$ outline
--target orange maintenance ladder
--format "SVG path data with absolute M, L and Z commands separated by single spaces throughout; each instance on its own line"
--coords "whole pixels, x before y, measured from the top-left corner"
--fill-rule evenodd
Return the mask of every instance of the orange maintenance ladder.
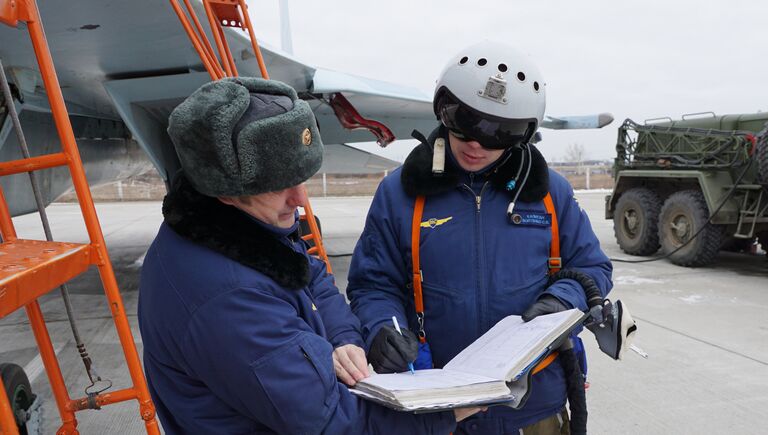
M 78 434 L 75 412 L 135 399 L 139 402 L 140 413 L 149 434 L 160 434 L 155 415 L 155 409 L 150 397 L 124 307 L 106 247 L 60 88 L 35 0 L 0 0 L 0 22 L 15 28 L 20 21 L 26 24 L 34 50 L 62 147 L 62 152 L 0 163 L 0 176 L 4 176 L 62 166 L 68 166 L 91 243 L 81 244 L 18 239 L 4 195 L 0 187 L 0 232 L 2 239 L 0 246 L 0 319 L 24 306 L 29 319 L 62 421 L 58 434 Z M 52 290 L 87 270 L 92 265 L 97 266 L 133 384 L 131 387 L 109 392 L 89 394 L 85 397 L 72 399 L 69 394 L 37 299 Z M 0 434 L 18 434 L 14 417 L 0 380 Z
M 239 75 L 224 32 L 224 27 L 238 28 L 247 31 L 263 78 L 269 79 L 265 63 L 250 21 L 245 0 L 202 0 L 213 36 L 221 59 L 215 54 L 195 12 L 188 0 L 183 0 L 185 8 L 180 5 L 180 0 L 169 0 L 172 6 L 212 80 L 216 80 L 226 77 L 235 77 Z M 306 202 L 303 206 L 304 212 L 299 218 L 308 225 L 310 233 L 302 236 L 302 239 L 310 243 L 309 254 L 316 256 L 325 262 L 328 273 L 332 272 L 331 265 L 322 242 L 322 238 L 305 189 Z

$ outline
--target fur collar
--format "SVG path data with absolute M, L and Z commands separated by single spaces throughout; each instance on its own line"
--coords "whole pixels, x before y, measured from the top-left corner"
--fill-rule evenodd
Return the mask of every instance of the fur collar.
M 448 145 L 447 129 L 441 126 L 431 133 L 429 139 L 424 140 L 423 136 L 414 134 L 416 138 L 422 141 L 408 156 L 403 166 L 401 174 L 401 181 L 407 194 L 411 196 L 423 195 L 428 196 L 445 192 L 454 188 L 460 183 L 464 171 L 454 164 L 450 156 L 446 155 L 445 173 L 436 176 L 432 172 L 433 144 L 438 137 L 443 137 Z M 531 145 L 532 161 L 531 172 L 517 201 L 528 202 L 537 202 L 543 199 L 549 190 L 549 176 L 548 167 L 544 158 L 535 146 Z M 500 190 L 508 192 L 512 198 L 517 190 L 507 191 L 506 186 L 508 182 L 513 179 L 518 170 L 522 153 L 518 150 L 512 150 L 508 159 L 488 173 L 488 178 L 494 186 Z
M 182 237 L 212 250 L 266 275 L 280 285 L 290 289 L 299 289 L 308 285 L 310 276 L 308 258 L 279 240 L 276 235 L 254 222 L 244 213 L 234 207 L 221 203 L 218 199 L 200 194 L 192 186 L 183 173 L 179 172 L 175 177 L 171 189 L 164 199 L 162 209 L 165 221 L 174 231 Z

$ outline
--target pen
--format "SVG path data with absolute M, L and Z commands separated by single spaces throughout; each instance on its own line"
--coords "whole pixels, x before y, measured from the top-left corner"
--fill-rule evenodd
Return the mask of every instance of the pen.
M 396 316 L 392 316 L 392 320 L 395 328 L 397 332 L 403 335 L 401 330 L 397 319 Z M 412 362 L 408 362 L 408 367 L 411 373 L 415 375 L 415 372 L 414 367 Z

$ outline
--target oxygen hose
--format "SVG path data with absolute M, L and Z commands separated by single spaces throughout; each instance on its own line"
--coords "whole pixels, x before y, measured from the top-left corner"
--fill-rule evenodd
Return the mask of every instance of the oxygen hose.
M 559 356 L 564 373 L 570 413 L 570 429 L 572 434 L 586 434 L 587 420 L 588 416 L 585 391 L 585 379 L 576 354 L 573 349 L 572 341 L 568 339 L 567 344 L 558 349 Z M 577 281 L 584 291 L 587 299 L 587 304 L 591 312 L 593 307 L 602 306 L 604 302 L 602 295 L 594 280 L 586 274 L 574 269 L 563 269 L 552 275 L 549 280 L 549 286 L 558 280 L 567 279 Z
M 559 356 L 565 375 L 568 401 L 570 410 L 570 430 L 572 435 L 586 435 L 587 431 L 587 422 L 588 412 L 586 403 L 585 382 L 577 357 L 572 347 L 565 349 L 558 349 Z

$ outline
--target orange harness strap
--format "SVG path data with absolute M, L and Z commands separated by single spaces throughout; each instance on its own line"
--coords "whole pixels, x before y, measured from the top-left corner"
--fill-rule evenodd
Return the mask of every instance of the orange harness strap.
M 413 286 L 415 307 L 419 323 L 419 330 L 418 332 L 420 343 L 426 343 L 425 332 L 423 327 L 424 315 L 424 310 L 422 286 L 422 282 L 423 278 L 421 273 L 419 256 L 420 240 L 420 224 L 423 212 L 425 201 L 425 196 L 420 195 L 415 199 L 412 227 L 411 251 L 412 255 L 412 280 Z
M 555 351 L 551 353 L 532 369 L 532 374 L 534 375 L 543 370 L 558 357 L 559 353 Z
M 419 324 L 419 339 L 421 343 L 426 343 L 426 335 L 424 329 L 424 310 L 422 283 L 423 278 L 420 266 L 420 230 L 426 196 L 420 195 L 415 199 L 412 223 L 411 244 L 412 266 L 412 281 L 414 296 L 414 303 Z M 562 263 L 560 256 L 559 231 L 556 212 L 551 194 L 547 193 L 543 201 L 547 212 L 551 215 L 551 226 L 552 238 L 550 246 L 550 256 L 548 260 L 549 274 L 553 274 L 560 270 Z M 553 352 L 533 368 L 533 375 L 547 367 L 557 357 L 558 353 Z
M 543 200 L 546 210 L 551 216 L 551 228 L 552 238 L 550 246 L 550 257 L 548 261 L 549 274 L 551 275 L 558 272 L 562 266 L 562 260 L 560 256 L 559 231 L 557 216 L 553 201 L 549 191 Z

